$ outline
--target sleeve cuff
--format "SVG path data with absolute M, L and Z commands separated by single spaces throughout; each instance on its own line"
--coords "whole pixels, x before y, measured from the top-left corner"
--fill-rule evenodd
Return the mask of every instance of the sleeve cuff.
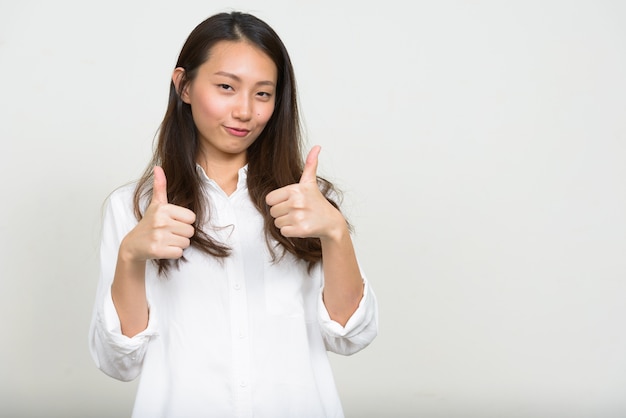
M 129 337 L 122 334 L 120 320 L 113 302 L 110 288 L 108 288 L 103 301 L 102 309 L 99 316 L 99 321 L 104 332 L 105 337 L 111 345 L 117 347 L 118 352 L 129 354 L 135 351 L 146 343 L 152 337 L 158 335 L 156 331 L 157 324 L 151 308 L 150 311 L 151 312 L 146 329 L 132 337 Z
M 323 291 L 320 291 L 318 301 L 318 309 L 320 317 L 320 325 L 325 329 L 327 334 L 332 337 L 350 337 L 358 334 L 367 322 L 366 313 L 368 312 L 371 298 L 370 293 L 369 286 L 365 278 L 363 278 L 363 282 L 364 288 L 363 295 L 356 310 L 350 317 L 345 326 L 343 326 L 337 322 L 331 319 L 327 309 L 323 301 Z

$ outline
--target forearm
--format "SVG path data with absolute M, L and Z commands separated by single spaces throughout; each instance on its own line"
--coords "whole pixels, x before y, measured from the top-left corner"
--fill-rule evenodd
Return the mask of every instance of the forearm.
M 344 326 L 357 308 L 363 295 L 363 282 L 348 228 L 343 226 L 332 235 L 321 239 L 322 246 L 323 266 L 325 281 L 324 280 L 323 300 L 331 319 Z
M 126 258 L 123 251 L 120 247 L 113 283 L 111 289 L 112 299 L 119 317 L 121 326 L 122 334 L 131 337 L 146 329 L 148 322 L 148 306 L 145 288 L 145 273 L 146 261 L 133 261 Z

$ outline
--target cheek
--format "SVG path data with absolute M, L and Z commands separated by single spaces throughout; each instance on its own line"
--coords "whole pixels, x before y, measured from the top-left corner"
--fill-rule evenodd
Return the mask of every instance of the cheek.
M 272 104 L 257 110 L 257 116 L 259 123 L 265 125 L 269 120 L 272 116 L 275 109 L 274 110 L 274 105 L 272 102 Z
M 203 98 L 196 101 L 191 104 L 193 115 L 194 113 L 194 118 L 213 119 L 222 119 L 228 112 L 228 107 L 223 101 L 212 98 Z

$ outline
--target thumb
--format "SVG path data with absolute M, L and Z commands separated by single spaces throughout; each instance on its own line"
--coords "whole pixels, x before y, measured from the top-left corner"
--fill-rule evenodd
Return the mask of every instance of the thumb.
M 305 166 L 302 174 L 300 179 L 300 183 L 311 182 L 317 182 L 317 178 L 318 156 L 321 150 L 321 146 L 317 145 L 310 150 L 305 162 Z
M 153 171 L 154 175 L 153 186 L 152 202 L 155 203 L 168 204 L 167 191 L 167 182 L 165 174 L 161 166 L 155 166 Z

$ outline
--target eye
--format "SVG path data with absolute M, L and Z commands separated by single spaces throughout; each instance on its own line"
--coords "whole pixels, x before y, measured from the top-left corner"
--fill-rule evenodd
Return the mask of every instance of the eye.
M 221 84 L 217 84 L 217 85 L 220 89 L 227 90 L 232 90 L 232 87 L 230 85 L 223 83 L 219 83 Z
M 268 92 L 258 92 L 257 95 L 261 97 L 263 99 L 268 99 L 272 97 L 272 94 Z

